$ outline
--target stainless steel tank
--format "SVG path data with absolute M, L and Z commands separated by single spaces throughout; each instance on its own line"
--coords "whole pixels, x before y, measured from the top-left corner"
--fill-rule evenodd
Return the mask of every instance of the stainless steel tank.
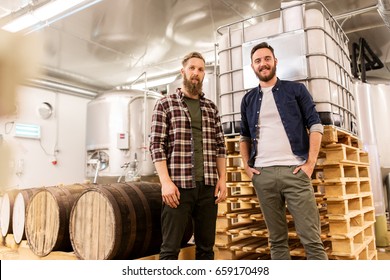
M 381 215 L 385 215 L 385 211 L 384 190 L 381 177 L 380 163 L 380 159 L 378 147 L 378 135 L 385 133 L 386 123 L 386 117 L 382 115 L 381 119 L 376 119 L 375 116 L 374 111 L 378 110 L 382 106 L 373 107 L 373 95 L 376 95 L 377 87 L 378 86 L 366 83 L 356 82 L 355 85 L 356 100 L 358 116 L 359 134 L 364 146 L 364 150 L 368 152 L 370 167 L 370 179 L 374 200 L 376 216 Z M 375 123 L 382 120 L 385 121 L 382 126 L 377 127 Z M 382 107 L 385 103 L 383 103 Z
M 86 177 L 100 182 L 125 181 L 134 181 L 138 179 L 142 176 L 149 176 L 154 174 L 154 168 L 148 148 L 152 114 L 153 109 L 156 101 L 163 96 L 156 92 L 137 90 L 119 90 L 104 93 L 88 103 L 87 108 L 86 148 L 87 152 L 86 163 Z

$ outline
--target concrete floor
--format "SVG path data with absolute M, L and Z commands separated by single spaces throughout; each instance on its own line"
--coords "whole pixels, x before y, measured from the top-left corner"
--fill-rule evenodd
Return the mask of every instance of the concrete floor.
M 79 260 L 73 252 L 63 252 L 55 251 L 57 252 L 52 252 L 48 255 L 44 257 L 40 257 L 34 254 L 30 249 L 27 244 L 23 241 L 18 248 L 10 248 L 0 244 L 0 260 Z M 378 260 L 390 260 L 390 246 L 386 247 L 377 247 L 377 256 Z M 181 259 L 194 259 L 193 252 L 188 250 L 181 253 L 182 254 Z M 157 260 L 159 256 L 155 256 L 145 257 L 141 259 L 148 260 Z
M 20 244 L 15 244 L 12 235 L 7 235 L 6 238 L 1 238 L 0 251 L 0 260 L 78 260 L 77 256 L 72 252 L 52 252 L 48 255 L 44 257 L 40 257 L 34 254 L 28 246 L 27 241 L 23 240 Z M 390 246 L 385 247 L 377 247 L 377 256 L 378 260 L 390 260 Z M 182 250 L 180 259 L 194 259 L 194 251 L 189 246 L 187 250 Z M 144 259 L 154 260 L 159 259 L 155 256 L 151 256 L 143 258 Z M 390 240 L 390 229 L 388 232 L 388 240 Z
M 386 248 L 377 248 L 378 256 L 378 260 L 390 260 L 390 246 Z

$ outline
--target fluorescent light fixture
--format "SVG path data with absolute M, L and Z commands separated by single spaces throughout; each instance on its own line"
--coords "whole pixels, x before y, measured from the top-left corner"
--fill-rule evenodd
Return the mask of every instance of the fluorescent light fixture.
M 82 3 L 87 1 L 85 0 L 55 0 L 21 16 L 15 19 L 2 27 L 2 29 L 11 32 L 17 32 L 26 28 L 31 27 L 39 23 L 46 23 L 51 19 L 72 8 Z M 91 5 L 95 3 L 102 1 L 100 0 L 98 1 L 94 1 Z
M 36 139 L 40 139 L 41 135 L 41 133 L 40 126 L 38 125 L 33 124 L 29 124 L 15 123 L 15 137 L 31 138 Z
M 24 29 L 30 26 L 32 26 L 40 22 L 39 21 L 37 18 L 36 18 L 30 13 L 17 18 L 9 23 L 2 27 L 2 29 L 11 32 L 16 32 Z

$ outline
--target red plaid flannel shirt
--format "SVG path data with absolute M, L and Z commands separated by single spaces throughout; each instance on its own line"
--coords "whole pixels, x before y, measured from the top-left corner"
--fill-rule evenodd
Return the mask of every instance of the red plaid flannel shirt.
M 168 171 L 172 180 L 178 187 L 185 188 L 195 188 L 193 161 L 194 163 L 193 153 L 194 145 L 193 145 L 190 113 L 187 106 L 183 100 L 184 94 L 178 89 L 176 93 L 164 97 L 157 101 L 153 113 L 150 140 L 150 150 L 153 162 L 166 160 Z M 200 106 L 202 114 L 202 125 L 204 168 L 205 185 L 215 186 L 218 178 L 216 164 L 216 157 L 226 157 L 226 151 L 224 137 L 219 114 L 216 105 L 202 94 L 200 98 Z

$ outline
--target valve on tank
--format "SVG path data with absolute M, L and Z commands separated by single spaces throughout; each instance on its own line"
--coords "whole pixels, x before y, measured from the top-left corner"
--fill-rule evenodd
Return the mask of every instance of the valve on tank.
M 109 157 L 107 153 L 102 151 L 95 151 L 90 157 L 90 158 L 87 163 L 90 166 L 94 169 L 95 169 L 95 173 L 93 183 L 97 183 L 97 179 L 99 171 L 101 171 L 109 167 Z
M 140 180 L 139 173 L 139 163 L 137 159 L 137 153 L 135 153 L 134 156 L 134 160 L 133 160 L 129 162 L 125 162 L 121 167 L 123 170 L 123 171 L 117 182 L 119 183 L 124 175 L 125 177 L 125 182 L 139 181 Z

